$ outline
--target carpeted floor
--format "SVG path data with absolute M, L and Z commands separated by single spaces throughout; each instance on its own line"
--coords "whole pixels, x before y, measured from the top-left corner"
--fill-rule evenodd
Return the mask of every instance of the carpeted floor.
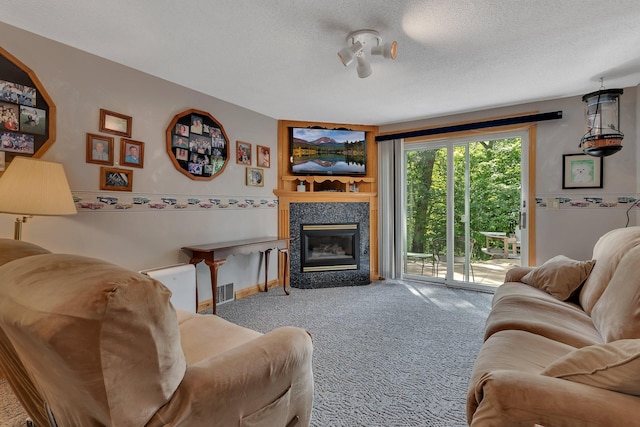
M 26 427 L 27 416 L 19 402 L 11 390 L 5 379 L 0 379 L 0 427 Z
M 470 372 L 482 342 L 484 324 L 490 308 L 491 294 L 407 282 L 381 281 L 365 286 L 306 290 L 293 289 L 289 297 L 277 289 L 219 306 L 218 314 L 227 320 L 263 332 L 285 325 L 299 326 L 308 329 L 314 337 L 314 366 L 315 394 L 311 425 L 319 427 L 378 427 L 414 426 L 445 427 L 466 426 L 465 402 Z
M 218 314 L 223 318 L 261 332 L 266 332 L 280 326 L 292 325 L 308 329 L 314 337 L 314 371 L 315 391 L 312 427 L 398 427 L 402 426 L 447 427 L 466 426 L 465 401 L 470 372 L 481 344 L 484 324 L 490 308 L 491 294 L 447 288 L 410 282 L 381 281 L 365 286 L 307 290 L 293 289 L 289 297 L 280 288 L 218 306 Z M 24 426 L 24 416 L 6 384 L 0 379 L 0 427 Z

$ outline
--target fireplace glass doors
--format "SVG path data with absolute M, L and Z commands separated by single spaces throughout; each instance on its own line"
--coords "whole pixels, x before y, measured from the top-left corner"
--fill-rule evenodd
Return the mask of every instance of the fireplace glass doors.
M 310 272 L 344 270 L 359 270 L 359 224 L 353 223 L 351 224 L 301 224 L 301 272 Z

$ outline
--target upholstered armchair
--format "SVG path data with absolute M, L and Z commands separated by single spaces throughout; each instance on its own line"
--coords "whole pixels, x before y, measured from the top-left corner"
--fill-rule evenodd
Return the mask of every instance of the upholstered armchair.
M 19 258 L 2 256 L 24 243 L 0 240 L 0 294 L 0 368 L 24 407 L 38 426 L 214 426 L 309 426 L 313 395 L 312 342 L 308 333 L 301 328 L 285 327 L 263 334 L 235 325 L 216 316 L 175 311 L 169 302 L 170 291 L 153 279 L 100 260 L 81 256 L 46 253 L 43 249 L 33 245 L 33 253 L 21 246 Z

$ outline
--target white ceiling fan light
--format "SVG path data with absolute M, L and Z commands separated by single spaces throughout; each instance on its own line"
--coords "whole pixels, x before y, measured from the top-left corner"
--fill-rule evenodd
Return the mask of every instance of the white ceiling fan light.
M 365 56 L 365 49 L 371 45 L 370 53 L 388 59 L 395 59 L 397 55 L 397 42 L 395 41 L 384 44 L 382 42 L 382 38 L 377 31 L 368 29 L 351 32 L 346 39 L 348 46 L 339 51 L 338 55 L 343 65 L 348 66 L 356 59 L 358 64 L 356 68 L 357 73 L 360 78 L 366 78 L 372 74 L 372 68 L 370 63 Z

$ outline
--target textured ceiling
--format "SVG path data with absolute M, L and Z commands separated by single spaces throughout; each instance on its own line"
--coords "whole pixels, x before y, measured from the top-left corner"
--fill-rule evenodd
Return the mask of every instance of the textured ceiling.
M 442 0 L 420 1 L 393 0 L 109 0 L 0 0 L 0 21 L 43 36 L 278 119 L 383 125 L 392 123 L 587 93 L 599 89 L 599 78 L 604 76 L 606 88 L 628 87 L 640 84 L 640 0 Z M 367 28 L 378 30 L 385 41 L 398 41 L 398 55 L 395 61 L 372 57 L 373 75 L 365 79 L 358 78 L 353 64 L 345 69 L 335 53 L 346 45 L 345 38 L 350 31 Z

